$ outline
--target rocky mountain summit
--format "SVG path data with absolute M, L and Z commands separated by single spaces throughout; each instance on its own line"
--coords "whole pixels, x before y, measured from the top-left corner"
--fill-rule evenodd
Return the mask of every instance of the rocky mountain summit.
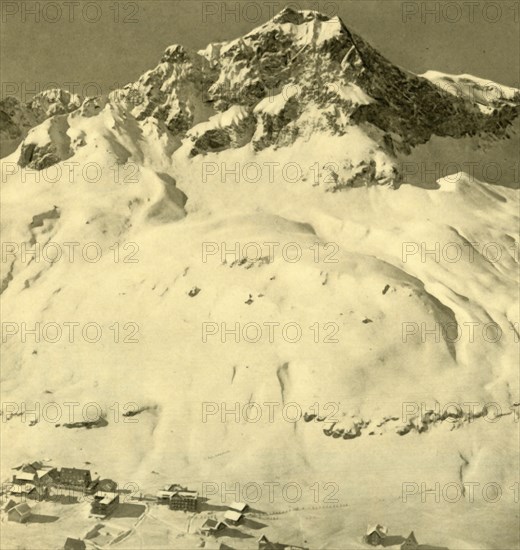
M 415 146 L 427 143 L 432 137 L 469 138 L 485 141 L 517 137 L 511 125 L 518 117 L 520 106 L 519 95 L 514 91 L 503 100 L 496 100 L 483 110 L 481 104 L 448 89 L 442 79 L 416 76 L 395 66 L 361 38 L 349 30 L 338 17 L 329 17 L 314 11 L 297 11 L 287 8 L 271 20 L 236 40 L 211 44 L 199 52 L 191 52 L 179 44 L 168 47 L 156 67 L 142 75 L 137 81 L 111 93 L 108 100 L 96 100 L 124 121 L 127 133 L 152 121 L 172 153 L 179 148 L 189 157 L 249 146 L 254 152 L 305 143 L 318 134 L 331 135 L 345 142 L 344 149 L 351 149 L 352 140 L 365 143 L 362 163 L 356 161 L 345 151 L 342 166 L 334 175 L 334 190 L 360 184 L 377 183 L 394 184 L 400 181 L 399 168 L 395 165 L 396 155 L 408 155 Z M 23 136 L 27 129 L 51 117 L 43 139 L 37 133 L 27 136 L 21 147 L 18 162 L 23 166 L 41 169 L 71 156 L 76 149 L 62 145 L 71 122 L 55 120 L 60 116 L 70 119 L 69 113 L 78 108 L 80 99 L 62 91 L 53 90 L 38 95 L 28 106 L 18 106 L 9 99 L 4 101 L 5 132 L 9 137 Z M 88 135 L 78 145 L 89 143 Z

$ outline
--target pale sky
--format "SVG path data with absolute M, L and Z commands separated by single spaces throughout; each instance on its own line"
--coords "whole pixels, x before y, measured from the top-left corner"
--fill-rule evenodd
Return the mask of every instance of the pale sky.
M 432 69 L 450 73 L 469 73 L 504 84 L 518 87 L 520 83 L 520 33 L 518 0 L 483 1 L 469 0 L 434 1 L 368 0 L 308 1 L 302 0 L 289 2 L 246 0 L 225 2 L 195 0 L 49 1 L 42 0 L 18 2 L 3 0 L 0 45 L 1 96 L 14 95 L 21 100 L 28 100 L 36 92 L 55 85 L 86 95 L 104 93 L 134 80 L 141 74 L 156 65 L 166 47 L 176 42 L 197 50 L 208 43 L 235 38 L 258 26 L 288 5 L 304 9 L 316 9 L 330 15 L 339 15 L 347 27 L 361 36 L 397 65 L 417 73 Z

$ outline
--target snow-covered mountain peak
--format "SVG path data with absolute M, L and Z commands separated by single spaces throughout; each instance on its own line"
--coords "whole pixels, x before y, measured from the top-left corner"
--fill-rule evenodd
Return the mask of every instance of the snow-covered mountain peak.
M 263 150 L 290 147 L 300 149 L 316 135 L 333 136 L 340 141 L 359 135 L 367 163 L 342 176 L 337 172 L 334 189 L 350 185 L 352 181 L 368 183 L 399 182 L 399 170 L 390 168 L 400 154 L 409 155 L 415 147 L 428 143 L 434 135 L 444 138 L 473 138 L 478 141 L 501 139 L 511 134 L 510 128 L 519 115 L 519 105 L 513 101 L 515 95 L 508 92 L 507 101 L 494 102 L 493 108 L 483 106 L 439 84 L 439 79 L 416 75 L 397 67 L 361 38 L 349 30 L 338 17 L 330 17 L 316 11 L 287 8 L 270 20 L 237 39 L 210 44 L 198 53 L 176 43 L 166 48 L 156 67 L 145 72 L 139 79 L 110 94 L 108 102 L 129 115 L 122 131 L 134 135 L 134 125 L 156 120 L 155 131 L 164 136 L 170 154 L 178 149 L 189 158 L 246 147 L 257 153 Z M 55 152 L 63 150 L 59 143 L 42 146 L 32 141 L 21 148 L 31 154 L 20 154 L 20 164 L 41 167 L 62 157 Z M 38 100 L 35 110 L 50 115 L 67 113 L 62 104 L 77 106 L 79 100 L 51 90 Z M 357 156 L 345 142 L 343 163 L 348 167 L 358 164 Z M 77 116 L 97 116 L 101 107 L 90 100 Z M 51 128 L 68 128 L 70 123 L 51 124 Z M 78 143 L 97 141 L 82 135 Z M 41 118 L 35 117 L 29 127 L 41 122 Z
M 249 33 L 244 38 L 244 40 L 256 38 L 261 33 L 279 32 L 286 36 L 291 37 L 294 43 L 299 46 L 314 45 L 319 45 L 333 38 L 349 32 L 341 19 L 337 16 L 330 17 L 317 11 L 311 10 L 303 10 L 297 11 L 289 7 L 283 10 L 272 19 Z

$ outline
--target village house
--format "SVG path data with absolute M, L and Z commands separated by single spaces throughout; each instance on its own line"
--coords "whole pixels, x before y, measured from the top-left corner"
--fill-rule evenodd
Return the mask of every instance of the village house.
M 1 508 L 1 512 L 7 514 L 7 513 L 11 508 L 15 507 L 17 503 L 14 500 L 10 499 L 8 500 L 2 504 Z
M 375 525 L 369 525 L 367 528 L 366 534 L 364 538 L 365 542 L 374 546 L 381 545 L 386 537 L 388 531 L 387 527 L 377 524 Z
M 84 541 L 83 540 L 71 538 L 70 537 L 66 539 L 64 546 L 64 550 L 86 550 L 86 545 Z
M 24 481 L 42 482 L 46 478 L 55 479 L 57 471 L 55 467 L 42 464 L 41 462 L 34 462 L 32 463 L 25 463 L 13 468 L 13 482 L 17 479 Z
M 244 516 L 239 512 L 234 511 L 232 510 L 228 510 L 224 515 L 224 520 L 228 525 L 232 525 L 234 526 L 239 525 L 239 524 L 242 520 Z
M 45 485 L 51 484 L 55 481 L 58 476 L 57 468 L 49 466 L 44 466 L 36 471 L 37 477 L 37 483 Z
M 89 470 L 64 467 L 60 469 L 57 483 L 62 487 L 82 491 L 86 491 L 92 483 L 92 478 Z
M 213 519 L 207 519 L 204 523 L 200 529 L 201 533 L 206 536 L 212 535 L 217 536 L 218 532 L 226 528 L 226 524 L 220 521 Z
M 418 546 L 418 542 L 413 531 L 412 531 L 407 538 L 401 545 L 401 550 L 417 550 Z
M 229 510 L 235 511 L 243 514 L 249 508 L 247 504 L 242 502 L 233 502 L 228 507 Z
M 48 496 L 48 488 L 53 482 L 52 474 L 57 470 L 55 468 L 47 466 L 42 466 L 38 463 L 34 463 L 21 466 L 13 469 L 14 471 L 12 479 L 13 486 L 7 491 L 11 494 L 19 496 L 22 498 L 28 498 L 36 500 L 42 500 Z
M 31 515 L 31 510 L 27 503 L 20 503 L 10 509 L 7 513 L 8 517 L 8 521 L 12 521 L 20 523 L 24 523 L 28 521 Z
M 196 512 L 198 503 L 198 493 L 195 491 L 182 490 L 184 491 L 177 491 L 171 496 L 169 506 L 171 510 L 176 510 L 191 511 Z
M 15 470 L 21 472 L 32 473 L 36 473 L 37 470 L 42 468 L 43 464 L 40 462 L 34 462 L 32 463 L 23 463 L 20 465 L 13 468 L 13 470 Z
M 99 491 L 94 494 L 94 499 L 91 504 L 91 515 L 96 517 L 105 518 L 111 513 L 112 513 L 119 503 L 119 494 L 112 492 L 105 492 Z

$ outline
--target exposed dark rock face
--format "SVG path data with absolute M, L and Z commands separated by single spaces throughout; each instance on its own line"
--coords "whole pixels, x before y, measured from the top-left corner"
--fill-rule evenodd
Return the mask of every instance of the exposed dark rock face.
M 161 59 L 161 63 L 154 69 L 145 73 L 135 83 L 129 84 L 122 89 L 114 92 L 110 95 L 111 100 L 123 103 L 137 120 L 142 120 L 151 117 L 164 121 L 168 130 L 174 134 L 185 134 L 194 124 L 206 118 L 211 109 L 203 109 L 204 92 L 207 88 L 211 73 L 208 62 L 202 57 L 188 51 L 180 45 L 176 45 L 168 47 Z
M 5 140 L 20 139 L 26 136 L 30 129 L 41 123 L 47 119 L 55 115 L 71 113 L 81 106 L 82 100 L 80 96 L 73 94 L 61 89 L 49 89 L 36 94 L 33 99 L 25 103 L 20 102 L 16 97 L 8 97 L 0 101 L 0 139 Z
M 24 168 L 29 168 L 37 170 L 41 170 L 55 164 L 61 160 L 53 143 L 49 143 L 42 147 L 38 147 L 33 143 L 29 143 L 27 144 L 23 144 L 22 147 L 19 162 L 20 166 Z
M 51 118 L 43 123 L 43 125 L 31 131 L 21 145 L 18 163 L 21 167 L 37 170 L 41 170 L 49 167 L 72 156 L 71 141 L 67 133 L 69 127 L 66 115 L 59 115 Z M 48 140 L 44 143 L 34 137 L 33 132 L 37 130 L 45 130 L 48 136 Z

